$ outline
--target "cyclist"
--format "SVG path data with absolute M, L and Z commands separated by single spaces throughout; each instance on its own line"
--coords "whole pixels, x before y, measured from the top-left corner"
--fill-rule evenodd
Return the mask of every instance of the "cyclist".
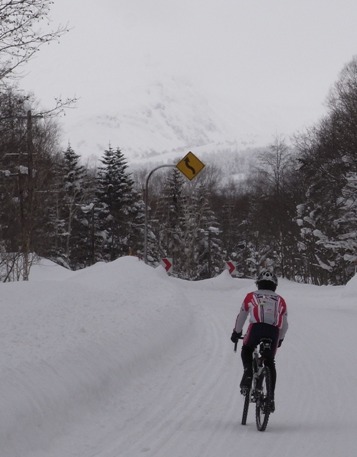
M 266 352 L 267 360 L 266 365 L 270 368 L 272 380 L 272 389 L 273 397 L 271 407 L 272 413 L 275 409 L 274 395 L 276 380 L 275 355 L 277 348 L 281 346 L 288 328 L 287 313 L 287 307 L 284 299 L 275 292 L 278 282 L 276 275 L 265 268 L 258 275 L 256 282 L 258 290 L 247 294 L 240 309 L 231 338 L 232 343 L 237 343 L 242 334 L 243 327 L 249 314 L 249 326 L 243 341 L 241 356 L 244 370 L 242 379 L 240 385 L 241 393 L 245 395 L 250 389 L 252 381 L 252 364 L 254 348 L 259 344 L 261 338 L 270 338 L 272 342 L 271 350 Z

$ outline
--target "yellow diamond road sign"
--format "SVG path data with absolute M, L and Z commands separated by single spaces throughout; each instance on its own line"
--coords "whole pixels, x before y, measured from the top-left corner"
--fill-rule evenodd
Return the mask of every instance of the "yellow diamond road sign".
M 199 173 L 204 167 L 205 166 L 192 152 L 188 152 L 186 156 L 180 161 L 178 162 L 176 166 L 180 172 L 181 171 L 189 180 L 191 180 L 196 177 Z

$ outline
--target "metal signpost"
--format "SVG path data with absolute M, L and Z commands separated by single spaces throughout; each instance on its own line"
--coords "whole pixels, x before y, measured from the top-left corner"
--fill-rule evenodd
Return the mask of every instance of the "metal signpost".
M 144 260 L 146 264 L 147 262 L 147 258 L 148 238 L 148 201 L 149 191 L 148 193 L 149 187 L 149 181 L 153 173 L 159 169 L 164 168 L 171 167 L 175 167 L 175 165 L 171 165 L 166 164 L 168 165 L 162 165 L 155 168 L 149 173 L 146 179 L 145 188 L 145 216 L 144 237 Z
M 145 214 L 144 237 L 144 260 L 147 264 L 148 238 L 148 209 L 149 187 L 149 181 L 154 172 L 162 168 L 175 167 L 180 171 L 190 180 L 197 176 L 202 169 L 206 166 L 190 151 L 183 159 L 176 164 L 168 164 L 159 166 L 150 171 L 146 179 L 144 194 L 145 196 Z

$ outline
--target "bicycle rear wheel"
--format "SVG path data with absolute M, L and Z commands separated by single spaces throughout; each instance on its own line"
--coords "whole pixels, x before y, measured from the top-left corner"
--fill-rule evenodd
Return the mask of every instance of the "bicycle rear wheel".
M 259 378 L 258 385 L 257 393 L 256 412 L 256 423 L 258 431 L 265 431 L 268 423 L 271 410 L 270 408 L 272 397 L 272 388 L 271 375 L 269 367 L 265 366 Z
M 250 400 L 250 391 L 249 391 L 245 394 L 244 398 L 244 402 L 242 418 L 241 424 L 244 425 L 246 425 L 247 418 L 249 406 Z

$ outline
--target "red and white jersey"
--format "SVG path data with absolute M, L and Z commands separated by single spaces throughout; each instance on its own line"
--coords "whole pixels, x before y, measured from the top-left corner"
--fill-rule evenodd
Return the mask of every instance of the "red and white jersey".
M 280 329 L 279 339 L 283 339 L 288 328 L 287 315 L 287 307 L 284 299 L 274 291 L 266 290 L 256 290 L 258 291 L 248 293 L 244 300 L 236 320 L 235 330 L 239 333 L 242 332 L 243 326 L 249 314 L 249 321 L 251 324 L 258 323 L 264 323 L 272 325 Z

